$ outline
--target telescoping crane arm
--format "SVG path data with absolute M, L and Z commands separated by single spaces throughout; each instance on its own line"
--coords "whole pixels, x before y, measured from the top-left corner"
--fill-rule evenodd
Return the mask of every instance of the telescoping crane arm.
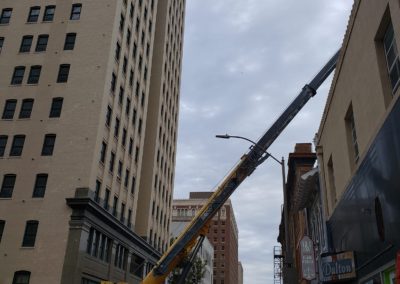
M 159 284 L 163 283 L 168 275 L 192 249 L 200 235 L 206 235 L 212 218 L 218 211 L 240 184 L 263 162 L 269 157 L 266 152 L 269 147 L 308 101 L 312 97 L 316 94 L 316 91 L 331 73 L 335 69 L 339 54 L 339 50 L 326 64 L 314 78 L 310 83 L 305 85 L 298 96 L 294 100 L 259 140 L 254 147 L 251 147 L 248 153 L 243 156 L 237 164 L 225 178 L 221 182 L 213 194 L 191 222 L 162 257 L 152 271 L 147 275 L 141 284 Z

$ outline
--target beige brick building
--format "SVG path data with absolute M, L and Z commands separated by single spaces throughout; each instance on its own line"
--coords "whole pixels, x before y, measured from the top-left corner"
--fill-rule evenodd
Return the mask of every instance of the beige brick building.
M 0 5 L 0 117 L 0 283 L 97 283 L 101 280 L 122 281 L 137 283 L 156 261 L 167 246 L 175 161 L 185 0 L 98 0 L 94 1 L 36 0 L 23 1 L 3 0 Z

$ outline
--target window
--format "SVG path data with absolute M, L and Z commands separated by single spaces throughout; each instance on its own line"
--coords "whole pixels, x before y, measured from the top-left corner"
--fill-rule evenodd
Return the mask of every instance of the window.
M 4 220 L 0 220 L 0 242 L 1 242 L 4 230 L 5 225 L 5 221 Z
M 108 189 L 107 188 L 105 192 L 104 203 L 104 207 L 107 211 L 109 207 L 109 204 L 110 190 Z
M 41 155 L 44 156 L 51 156 L 53 153 L 56 137 L 56 135 L 54 134 L 46 134 L 45 137 L 44 141 Z
M 35 50 L 37 52 L 42 52 L 46 51 L 48 42 L 49 35 L 39 35 L 37 42 L 37 44 Z
M 15 183 L 16 177 L 16 175 L 14 174 L 6 174 L 3 179 L 2 186 L 0 192 L 0 198 L 11 198 L 12 196 L 13 191 Z
M 24 144 L 25 139 L 25 135 L 15 135 L 13 139 L 13 140 L 9 155 L 12 156 L 21 156 Z
M 0 37 L 0 53 L 1 53 L 4 43 L 4 37 Z
M 347 136 L 348 138 L 349 151 L 351 155 L 350 156 L 353 165 L 357 163 L 359 158 L 359 150 L 358 146 L 356 129 L 355 125 L 354 116 L 352 105 L 350 105 L 345 118 Z
M 134 175 L 132 178 L 131 191 L 132 195 L 133 194 L 135 190 L 136 179 Z
M 27 36 L 23 36 L 21 43 L 19 52 L 23 53 L 26 52 L 30 52 L 31 47 L 33 39 L 33 36 L 29 35 Z
M 122 222 L 124 222 L 124 215 L 125 209 L 125 205 L 123 202 L 121 205 L 120 220 Z
M 70 33 L 66 34 L 66 36 L 64 46 L 64 50 L 73 50 L 75 45 L 76 37 L 76 33 Z
M 37 22 L 39 17 L 40 11 L 40 7 L 38 6 L 33 6 L 35 7 L 31 7 L 30 10 L 28 17 L 27 22 L 34 23 L 32 22 Z
M 119 100 L 118 102 L 122 107 L 124 95 L 124 89 L 121 85 L 119 93 Z
M 336 188 L 335 181 L 335 177 L 333 163 L 332 157 L 331 155 L 327 165 L 328 171 L 328 180 L 330 195 L 331 213 L 333 210 L 334 206 L 337 201 Z
M 11 21 L 10 20 L 12 13 L 12 8 L 5 8 L 4 10 L 3 8 L 0 18 L 0 24 L 7 24 Z
M 121 142 L 124 147 L 125 147 L 126 143 L 127 131 L 124 127 L 123 129 L 122 138 L 122 142 Z
M 129 181 L 130 171 L 127 169 L 126 169 L 124 182 L 124 186 L 127 187 L 128 187 L 129 183 Z
M 119 118 L 116 118 L 115 122 L 114 131 L 114 135 L 117 139 L 118 138 L 119 132 L 120 122 Z
M 53 98 L 50 112 L 49 117 L 51 118 L 60 117 L 63 103 L 63 98 L 59 97 L 55 98 Z
M 34 100 L 32 99 L 25 99 L 22 101 L 22 105 L 20 111 L 19 116 L 20 120 L 22 118 L 30 118 L 33 106 Z
M 11 99 L 10 100 L 6 100 L 2 116 L 2 119 L 13 119 L 13 118 L 17 103 L 17 100 Z
M 132 225 L 131 223 L 132 215 L 132 210 L 130 209 L 129 208 L 128 213 L 127 225 L 130 229 Z M 0 242 L 1 240 L 1 235 L 0 237 Z M 1 222 L 0 225 L 1 227 Z
M 399 85 L 400 79 L 400 64 L 397 47 L 392 23 L 390 23 L 385 33 L 383 41 L 386 58 L 387 66 L 392 87 L 394 93 L 397 89 Z
M 25 67 L 23 66 L 19 66 L 15 67 L 11 82 L 11 85 L 18 85 L 22 84 L 23 79 L 25 70 Z
M 115 73 L 112 73 L 111 88 L 111 90 L 114 94 L 116 87 L 116 81 L 117 77 L 116 77 Z
M 14 273 L 14 276 L 12 284 L 29 284 L 30 278 L 30 274 L 32 274 L 28 271 L 18 271 Z
M 70 18 L 70 20 L 79 20 L 80 18 L 82 8 L 82 4 L 73 4 L 72 7 Z
M 111 123 L 112 114 L 112 110 L 110 106 L 107 107 L 106 120 L 106 126 L 108 126 L 109 127 Z
M 115 153 L 113 152 L 111 152 L 111 155 L 109 165 L 109 170 L 112 174 L 114 170 L 115 158 Z
M 4 135 L 1 135 L 0 138 L 0 157 L 3 157 L 5 152 L 6 145 L 8 140 L 8 136 Z
M 22 244 L 23 247 L 34 247 L 37 233 L 38 226 L 39 222 L 35 220 L 29 220 L 31 221 L 27 221 L 26 224 L 25 231 Z
M 35 183 L 32 197 L 35 198 L 43 198 L 45 194 L 46 186 L 47 184 L 48 174 L 39 174 L 36 176 L 36 180 Z
M 122 32 L 124 28 L 125 20 L 125 18 L 123 14 L 121 14 L 120 19 L 120 23 L 119 30 Z
M 100 156 L 100 162 L 103 163 L 105 162 L 106 151 L 107 149 L 107 145 L 103 140 L 102 145 Z
M 113 203 L 113 207 L 112 214 L 115 216 L 117 216 L 117 211 L 118 201 L 118 197 L 116 196 L 114 196 Z
M 99 201 L 99 197 L 101 188 L 101 182 L 98 180 L 96 180 L 96 183 L 94 196 L 94 200 L 97 202 Z
M 135 163 L 137 163 L 139 159 L 139 147 L 136 147 L 135 158 Z
M 116 46 L 115 57 L 118 62 L 119 60 L 121 51 L 121 47 L 118 41 Z
M 118 163 L 118 167 L 117 174 L 120 179 L 122 175 L 122 169 L 123 165 L 122 161 L 119 161 Z
M 28 79 L 28 84 L 38 84 L 40 76 L 41 70 L 41 66 L 40 66 L 36 65 L 38 66 L 33 66 L 31 67 Z
M 122 70 L 125 76 L 127 69 L 128 61 L 126 56 L 124 56 L 123 62 L 123 66 Z
M 129 155 L 132 155 L 133 147 L 133 140 L 131 137 L 129 141 L 128 151 Z
M 43 21 L 53 21 L 54 17 L 55 11 L 56 6 L 52 5 L 48 6 L 46 6 L 45 11 L 43 18 Z
M 57 83 L 64 83 L 68 81 L 68 79 L 70 68 L 70 64 L 61 64 L 59 68 L 58 78 L 57 79 Z
M 128 97 L 127 99 L 125 111 L 126 114 L 129 118 L 130 109 L 131 105 L 131 101 Z

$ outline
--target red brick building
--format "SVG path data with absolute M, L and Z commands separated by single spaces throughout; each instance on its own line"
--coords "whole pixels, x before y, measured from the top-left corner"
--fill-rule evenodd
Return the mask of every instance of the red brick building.
M 238 230 L 231 201 L 228 200 L 213 219 L 209 232 L 207 236 L 214 247 L 214 260 L 213 283 L 216 284 L 238 284 Z M 173 207 L 172 222 L 189 222 L 201 208 L 206 201 L 211 196 L 212 192 L 191 192 L 189 199 L 179 199 L 173 201 Z

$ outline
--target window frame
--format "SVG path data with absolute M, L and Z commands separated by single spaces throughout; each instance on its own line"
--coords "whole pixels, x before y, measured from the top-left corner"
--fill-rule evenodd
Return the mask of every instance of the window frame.
M 14 69 L 10 85 L 21 85 L 23 82 L 24 77 L 26 68 L 25 66 L 15 66 Z
M 37 174 L 36 177 L 32 195 L 32 198 L 43 198 L 45 195 L 46 190 L 47 186 L 48 178 L 48 174 L 46 173 L 40 173 L 42 174 Z
M 8 141 L 8 136 L 6 135 L 0 135 L 0 157 L 4 157 L 5 153 L 5 151 Z
M 12 8 L 6 8 L 2 9 L 2 12 L 0 16 L 0 25 L 5 25 L 10 23 L 11 18 L 13 10 Z M 9 12 L 9 15 L 5 15 L 5 14 Z
M 22 247 L 34 247 L 36 241 L 39 223 L 39 221 L 35 220 L 28 220 L 26 223 L 24 234 L 23 236 Z
M 21 119 L 26 119 L 31 117 L 31 115 L 33 108 L 34 103 L 34 99 L 29 98 L 27 99 L 23 99 L 21 106 L 20 111 L 18 118 Z M 28 105 L 28 109 L 27 107 Z
M 397 46 L 395 34 L 392 21 L 390 22 L 387 27 L 384 33 L 383 40 L 382 39 L 384 51 L 387 69 L 388 74 L 390 83 L 392 88 L 393 95 L 397 90 L 400 85 L 400 63 L 399 54 Z M 394 83 L 392 76 L 397 74 L 397 78 Z M 392 63 L 390 63 L 389 57 L 392 57 Z
M 64 98 L 60 97 L 56 97 L 52 99 L 52 104 L 50 109 L 49 118 L 58 118 L 61 116 L 63 104 Z
M 27 23 L 34 23 L 38 22 L 40 14 L 41 7 L 39 6 L 31 6 L 30 9 L 27 20 Z M 38 12 L 37 14 L 33 14 L 33 12 Z
M 55 145 L 56 139 L 56 134 L 46 134 L 44 138 L 43 146 L 42 149 L 41 156 L 52 156 L 54 152 Z
M 65 39 L 64 46 L 64 50 L 73 50 L 75 46 L 76 39 L 77 33 L 67 33 Z
M 30 71 L 28 77 L 27 84 L 31 84 L 34 85 L 39 84 L 40 77 L 41 73 L 42 66 L 40 65 L 33 65 L 35 66 L 31 66 Z
M 82 4 L 80 3 L 74 3 L 72 6 L 71 10 L 70 19 L 71 20 L 80 20 L 80 18 L 82 11 Z M 79 11 L 77 12 L 76 13 L 76 9 L 77 7 Z
M 27 137 L 24 135 L 14 135 L 12 143 L 9 154 L 10 157 L 16 157 L 21 156 L 23 151 L 25 139 Z
M 47 48 L 49 37 L 49 35 L 47 34 L 42 34 L 38 36 L 37 43 L 36 42 L 35 52 L 44 52 L 48 49 Z
M 4 109 L 3 110 L 2 119 L 6 119 L 11 120 L 15 117 L 14 116 L 17 104 L 17 100 L 15 99 L 9 99 L 5 101 Z M 11 105 L 11 109 L 10 107 Z
M 16 179 L 16 174 L 4 174 L 3 177 L 2 184 L 0 190 L 0 198 L 12 198 L 13 191 L 15 187 Z
M 55 5 L 47 5 L 46 7 L 45 5 L 45 10 L 42 21 L 45 22 L 52 22 L 54 19 L 56 7 Z M 52 11 L 52 13 L 49 13 L 49 11 Z
M 29 53 L 31 49 L 33 41 L 33 36 L 31 35 L 25 35 L 24 37 L 23 35 L 20 46 L 19 53 Z
M 69 74 L 71 66 L 70 64 L 60 64 L 57 79 L 57 83 L 66 83 L 68 82 Z

